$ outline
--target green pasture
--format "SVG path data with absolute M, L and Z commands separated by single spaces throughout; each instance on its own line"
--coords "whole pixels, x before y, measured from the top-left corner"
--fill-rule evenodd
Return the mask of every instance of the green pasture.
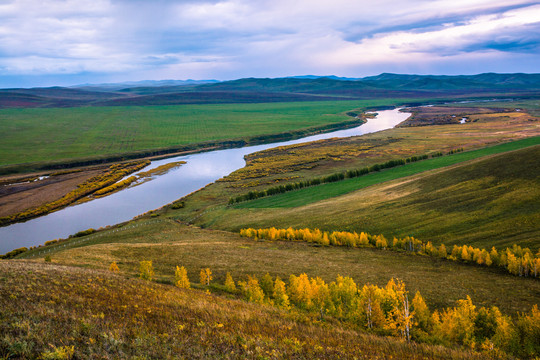
M 126 153 L 143 150 L 164 148 L 174 146 L 232 139 L 238 139 L 275 134 L 337 123 L 352 119 L 345 112 L 360 108 L 394 104 L 399 100 L 385 99 L 387 100 L 301 102 L 287 103 L 189 105 L 165 106 L 86 107 L 76 108 L 22 109 L 0 109 L 0 166 L 4 165 L 37 162 L 49 162 Z
M 393 180 L 412 175 L 429 170 L 433 170 L 489 155 L 492 155 L 540 144 L 540 137 L 533 137 L 481 149 L 434 158 L 404 165 L 374 173 L 369 174 L 356 178 L 347 179 L 342 181 L 315 186 L 245 202 L 235 205 L 236 208 L 270 208 L 297 207 L 338 196 L 373 185 L 387 181 Z

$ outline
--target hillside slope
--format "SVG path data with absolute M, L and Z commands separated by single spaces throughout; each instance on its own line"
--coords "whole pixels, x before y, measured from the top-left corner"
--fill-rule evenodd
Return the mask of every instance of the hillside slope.
M 275 359 L 279 358 L 310 359 L 316 358 L 333 359 L 355 358 L 362 359 L 396 358 L 405 359 L 478 359 L 482 357 L 468 352 L 424 345 L 411 345 L 391 339 L 364 334 L 341 327 L 338 323 L 312 323 L 299 314 L 295 315 L 275 308 L 227 299 L 197 290 L 187 290 L 125 277 L 107 272 L 47 264 L 15 261 L 1 261 L 0 269 L 0 356 L 7 358 L 86 359 L 104 358 L 189 359 Z
M 464 244 L 490 248 L 509 246 L 513 244 L 538 248 L 540 213 L 540 146 L 533 146 L 525 149 L 482 158 L 443 169 L 386 182 L 356 191 L 350 192 L 354 187 L 347 188 L 350 193 L 344 195 L 340 188 L 348 184 L 361 183 L 363 177 L 303 189 L 243 203 L 237 207 L 217 209 L 201 216 L 195 223 L 222 229 L 235 230 L 248 227 L 319 228 L 326 230 L 367 232 L 376 234 L 381 233 L 388 237 L 414 236 L 423 240 L 445 245 Z M 341 195 L 317 202 L 312 201 L 326 192 Z

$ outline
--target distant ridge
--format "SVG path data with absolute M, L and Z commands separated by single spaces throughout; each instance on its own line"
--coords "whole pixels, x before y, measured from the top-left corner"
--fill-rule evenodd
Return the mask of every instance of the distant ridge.
M 540 74 L 515 73 L 511 74 L 488 73 L 473 75 L 422 75 L 383 73 L 376 76 L 357 78 L 338 77 L 333 75 L 327 76 L 307 75 L 276 78 L 246 78 L 228 81 L 206 80 L 178 80 L 142 81 L 107 84 L 87 85 L 75 87 L 60 87 L 21 89 L 0 89 L 0 108 L 19 107 L 52 107 L 154 105 L 233 103 L 253 103 L 297 101 L 342 100 L 393 98 L 441 98 L 458 96 L 481 97 L 491 96 L 540 97 Z
M 69 88 L 99 87 L 104 88 L 115 88 L 138 87 L 142 86 L 147 87 L 173 86 L 184 85 L 196 85 L 208 83 L 212 83 L 219 82 L 219 80 L 195 80 L 191 79 L 183 80 L 170 80 L 152 80 L 132 81 L 113 83 L 91 84 L 83 84 L 71 86 Z

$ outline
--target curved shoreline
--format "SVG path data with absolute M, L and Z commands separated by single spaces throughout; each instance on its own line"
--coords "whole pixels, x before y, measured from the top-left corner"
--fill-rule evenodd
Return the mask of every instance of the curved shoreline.
M 380 111 L 376 117 L 379 121 L 364 123 L 366 116 L 346 123 L 354 125 L 350 129 L 331 131 L 290 141 L 281 140 L 274 143 L 204 152 L 176 157 L 177 161 L 187 161 L 186 165 L 146 183 L 117 192 L 111 195 L 75 205 L 22 223 L 17 223 L 0 228 L 0 250 L 7 251 L 24 246 L 29 247 L 36 246 L 52 239 L 63 238 L 82 230 L 90 228 L 95 229 L 124 222 L 151 210 L 159 208 L 185 196 L 246 165 L 244 155 L 269 148 L 296 143 L 320 140 L 325 138 L 358 136 L 391 128 L 403 121 L 411 114 L 402 114 L 396 110 Z M 155 165 L 161 165 L 171 161 L 171 155 L 164 160 L 157 160 Z
M 362 118 L 308 128 L 273 134 L 253 136 L 246 139 L 229 139 L 218 141 L 211 141 L 164 148 L 136 151 L 127 153 L 87 158 L 73 159 L 68 161 L 45 163 L 29 163 L 0 166 L 0 176 L 6 176 L 19 174 L 29 176 L 35 174 L 42 174 L 48 171 L 81 168 L 96 165 L 102 165 L 131 160 L 153 160 L 198 153 L 210 151 L 273 143 L 274 142 L 294 140 L 300 138 L 332 131 L 347 129 L 359 126 L 365 123 L 367 117 L 361 113 Z

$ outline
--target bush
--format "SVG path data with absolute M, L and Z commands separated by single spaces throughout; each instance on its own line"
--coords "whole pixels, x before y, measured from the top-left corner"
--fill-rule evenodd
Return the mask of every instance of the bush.
M 139 277 L 142 279 L 150 281 L 153 280 L 155 274 L 153 268 L 152 261 L 140 261 Z

